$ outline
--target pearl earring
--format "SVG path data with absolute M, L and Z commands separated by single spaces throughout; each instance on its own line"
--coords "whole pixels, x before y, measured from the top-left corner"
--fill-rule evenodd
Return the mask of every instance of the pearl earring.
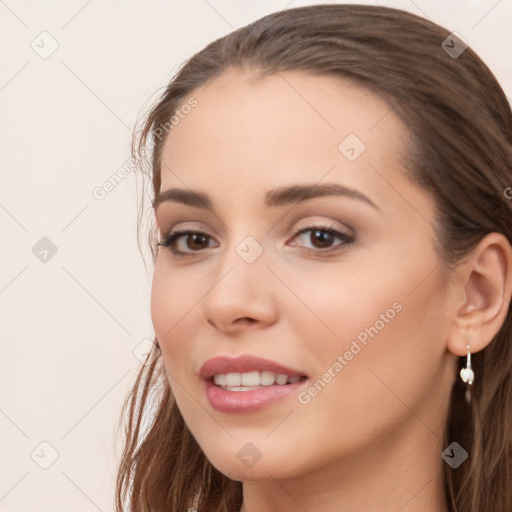
M 463 382 L 468 384 L 466 391 L 465 398 L 467 403 L 470 403 L 471 399 L 471 395 L 469 387 L 474 381 L 474 373 L 471 367 L 471 354 L 469 349 L 469 345 L 467 345 L 467 350 L 468 348 L 466 367 L 460 370 L 460 375 Z

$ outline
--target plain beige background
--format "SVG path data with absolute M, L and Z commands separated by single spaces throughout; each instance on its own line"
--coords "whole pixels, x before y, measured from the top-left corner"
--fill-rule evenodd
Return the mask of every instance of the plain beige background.
M 153 333 L 149 311 L 151 264 L 146 272 L 136 241 L 137 184 L 128 166 L 130 133 L 140 109 L 161 90 L 182 61 L 214 39 L 265 14 L 285 8 L 324 2 L 207 0 L 171 1 L 12 1 L 0 1 L 0 148 L 0 222 L 2 243 L 0 273 L 1 348 L 0 365 L 0 512 L 112 512 L 116 456 L 114 452 L 114 429 L 123 400 L 141 364 L 138 359 Z M 460 0 L 456 1 L 400 0 L 380 3 L 420 14 L 460 34 L 493 70 L 510 99 L 512 95 L 512 68 L 509 55 L 512 44 L 512 0 Z M 113 174 L 124 177 L 116 187 L 105 185 Z

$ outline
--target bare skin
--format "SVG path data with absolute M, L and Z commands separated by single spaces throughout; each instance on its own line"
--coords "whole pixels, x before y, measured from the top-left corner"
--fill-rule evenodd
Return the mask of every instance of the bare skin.
M 426 192 L 406 178 L 398 157 L 407 148 L 408 130 L 383 101 L 355 85 L 328 78 L 289 72 L 260 79 L 248 72 L 229 70 L 203 89 L 193 92 L 198 106 L 171 130 L 163 151 L 161 192 L 175 187 L 205 193 L 212 199 L 212 210 L 169 201 L 159 204 L 155 216 L 161 238 L 177 227 L 207 234 L 202 246 L 185 234 L 174 246 L 188 255 L 178 258 L 169 247 L 159 247 L 152 288 L 151 315 L 171 387 L 185 421 L 212 464 L 231 479 L 242 481 L 244 500 L 241 512 L 305 511 L 314 512 L 444 512 L 448 510 L 443 490 L 443 436 L 452 384 L 457 377 L 457 356 L 466 356 L 466 343 L 474 354 L 488 344 L 504 322 L 511 288 L 512 249 L 505 238 L 496 233 L 486 236 L 468 259 L 451 271 L 435 250 L 434 202 Z M 302 371 L 308 378 L 297 392 L 258 411 L 247 413 L 221 413 L 209 404 L 199 370 L 205 361 L 217 355 L 237 356 L 243 354 L 259 356 Z M 355 197 L 328 195 L 282 206 L 265 205 L 267 191 L 285 186 L 334 183 L 359 191 L 374 204 Z M 250 235 L 263 252 L 250 264 L 235 249 Z M 249 468 L 236 454 L 249 442 L 256 447 L 261 459 Z M 313 230 L 296 236 L 297 230 L 319 226 L 331 228 L 354 239 L 350 244 L 334 235 L 325 246 L 326 233 Z M 351 133 L 366 144 L 360 155 L 353 139 L 344 154 L 338 145 Z M 354 344 L 371 325 L 376 329 L 355 354 Z M 319 378 L 326 384 L 318 392 L 310 391 Z M 342 369 L 334 363 L 343 357 Z

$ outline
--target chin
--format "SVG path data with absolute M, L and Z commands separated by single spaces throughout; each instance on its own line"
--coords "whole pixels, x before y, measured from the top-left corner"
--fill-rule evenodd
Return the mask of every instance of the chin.
M 209 459 L 213 466 L 220 472 L 232 480 L 239 481 L 253 481 L 275 479 L 283 479 L 295 476 L 297 472 L 297 468 L 293 468 L 284 460 L 268 460 L 264 461 L 263 458 L 250 467 L 248 467 L 237 459 L 233 463 L 233 457 L 229 456 L 225 456 L 217 458 L 214 457 Z
M 241 438 L 231 439 L 222 443 L 208 443 L 204 446 L 203 451 L 210 462 L 216 469 L 230 479 L 238 481 L 281 479 L 292 478 L 310 469 L 301 450 L 296 447 L 285 446 L 283 442 L 276 437 L 272 444 L 268 439 L 266 443 L 256 441 L 252 442 L 247 440 L 244 435 L 243 441 Z

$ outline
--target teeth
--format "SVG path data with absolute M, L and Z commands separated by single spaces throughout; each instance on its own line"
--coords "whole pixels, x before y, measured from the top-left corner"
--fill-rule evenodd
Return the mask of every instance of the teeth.
M 238 373 L 229 373 L 225 375 L 226 385 L 229 386 L 240 386 L 241 384 L 241 380 L 242 374 Z
M 279 374 L 276 377 L 276 383 L 280 385 L 283 385 L 287 383 L 288 377 L 287 375 Z
M 301 377 L 297 376 L 289 377 L 284 374 L 279 374 L 269 371 L 250 371 L 252 372 L 238 373 L 215 374 L 213 378 L 215 384 L 222 387 L 227 388 L 232 391 L 244 391 L 255 387 L 268 386 L 275 384 L 284 385 L 288 383 L 292 384 L 298 382 Z
M 260 385 L 260 375 L 258 371 L 254 371 L 252 372 L 248 372 L 241 374 L 241 382 L 242 386 L 256 386 Z
M 221 386 L 226 385 L 226 374 L 215 374 L 214 377 L 214 383 L 217 385 Z
M 272 372 L 268 371 L 264 371 L 260 373 L 260 384 L 263 385 L 270 385 L 274 384 L 276 375 Z

